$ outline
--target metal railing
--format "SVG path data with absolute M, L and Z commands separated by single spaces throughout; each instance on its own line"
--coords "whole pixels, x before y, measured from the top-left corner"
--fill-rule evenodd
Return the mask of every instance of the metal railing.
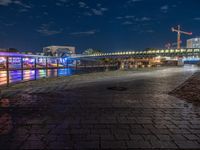
M 107 65 L 105 64 L 92 62 L 92 63 L 85 62 L 81 63 L 79 62 L 80 60 L 75 59 L 71 60 L 66 58 L 48 57 L 30 57 L 24 56 L 20 57 L 16 56 L 0 56 L 0 86 L 8 86 L 11 84 L 13 84 L 26 81 L 35 80 L 42 78 L 54 77 L 65 76 L 69 76 L 75 74 L 77 74 L 77 71 L 93 72 L 99 70 L 94 68 L 109 68 L 116 67 L 116 64 L 111 64 Z M 102 70 L 104 69 L 99 69 Z
M 86 55 L 74 56 L 74 58 L 79 57 L 97 58 L 104 58 L 117 57 L 115 58 L 126 57 L 142 58 L 144 58 L 160 56 L 173 57 L 177 57 L 182 56 L 180 57 L 195 56 L 199 56 L 200 54 L 200 49 L 198 48 L 187 48 L 185 49 L 166 49 L 156 50 L 134 51 L 125 51 L 119 52 L 103 53 L 99 53 L 90 55 Z
M 59 72 L 61 69 L 74 68 L 78 65 L 72 65 L 68 64 L 69 60 L 65 58 L 47 57 L 21 56 L 22 57 L 16 56 L 0 56 L 0 86 L 5 85 L 9 86 L 10 84 L 19 82 L 32 80 L 36 80 L 39 78 L 46 77 L 50 77 L 52 73 L 52 69 L 53 71 L 53 76 L 59 76 Z M 77 60 L 72 60 L 75 61 Z

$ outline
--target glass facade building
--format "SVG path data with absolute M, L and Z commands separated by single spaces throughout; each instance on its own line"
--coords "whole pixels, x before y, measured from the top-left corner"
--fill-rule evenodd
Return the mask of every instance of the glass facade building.
M 188 40 L 187 41 L 187 48 L 200 48 L 200 38 L 193 38 Z

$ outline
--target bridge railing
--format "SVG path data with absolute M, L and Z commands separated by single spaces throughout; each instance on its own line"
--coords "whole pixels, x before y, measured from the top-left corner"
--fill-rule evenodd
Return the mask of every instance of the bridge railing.
M 115 68 L 117 64 L 107 64 L 99 63 L 96 61 L 90 61 L 90 59 L 86 61 L 81 61 L 81 59 L 67 58 L 52 57 L 36 56 L 25 56 L 21 55 L 17 56 L 8 54 L 10 55 L 0 55 L 0 86 L 4 86 L 5 85 L 9 86 L 11 84 L 27 81 L 40 79 L 41 78 L 55 77 L 62 76 L 67 76 L 75 74 L 78 74 L 78 70 L 81 73 L 85 72 L 86 73 L 88 72 L 101 71 L 105 70 L 107 68 Z
M 170 49 L 156 50 L 140 51 L 127 51 L 121 52 L 105 53 L 101 53 L 89 55 L 81 56 L 84 57 L 102 57 L 117 56 L 115 57 L 120 56 L 131 56 L 135 57 L 140 56 L 148 56 L 165 55 L 169 56 L 172 55 L 177 56 L 181 55 L 179 56 L 184 56 L 196 54 L 200 54 L 200 49 L 196 48 L 191 49 L 187 48 L 189 49 Z

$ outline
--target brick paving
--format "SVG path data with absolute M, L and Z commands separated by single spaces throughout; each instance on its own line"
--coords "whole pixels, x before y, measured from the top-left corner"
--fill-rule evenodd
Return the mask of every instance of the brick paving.
M 186 68 L 166 69 L 159 72 L 155 71 L 140 74 L 125 78 L 120 78 L 113 80 L 109 79 L 91 83 L 88 83 L 83 86 L 77 86 L 62 88 L 58 87 L 65 87 L 66 82 L 49 88 L 37 90 L 22 91 L 15 96 L 9 101 L 5 101 L 5 109 L 0 110 L 0 149 L 92 149 L 144 149 L 151 148 L 160 149 L 164 148 L 173 149 L 200 149 L 200 107 L 186 101 L 179 99 L 167 94 L 193 74 L 197 70 L 192 70 Z M 128 90 L 120 91 L 110 90 L 110 87 L 124 87 Z

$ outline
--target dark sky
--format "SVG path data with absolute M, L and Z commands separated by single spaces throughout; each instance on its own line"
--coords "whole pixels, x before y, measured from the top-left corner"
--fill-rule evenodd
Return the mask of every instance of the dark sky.
M 77 47 L 77 51 L 80 52 L 88 48 L 100 49 L 105 51 L 134 50 L 142 50 L 148 47 L 159 48 L 164 48 L 164 45 L 169 42 L 176 42 L 176 33 L 172 33 L 170 29 L 174 26 L 180 24 L 183 30 L 190 31 L 194 33 L 192 37 L 196 37 L 200 35 L 200 0 L 0 0 L 0 48 L 6 48 L 13 47 L 22 50 L 41 51 L 42 47 L 52 45 L 73 45 Z M 183 35 L 183 46 L 189 36 Z

